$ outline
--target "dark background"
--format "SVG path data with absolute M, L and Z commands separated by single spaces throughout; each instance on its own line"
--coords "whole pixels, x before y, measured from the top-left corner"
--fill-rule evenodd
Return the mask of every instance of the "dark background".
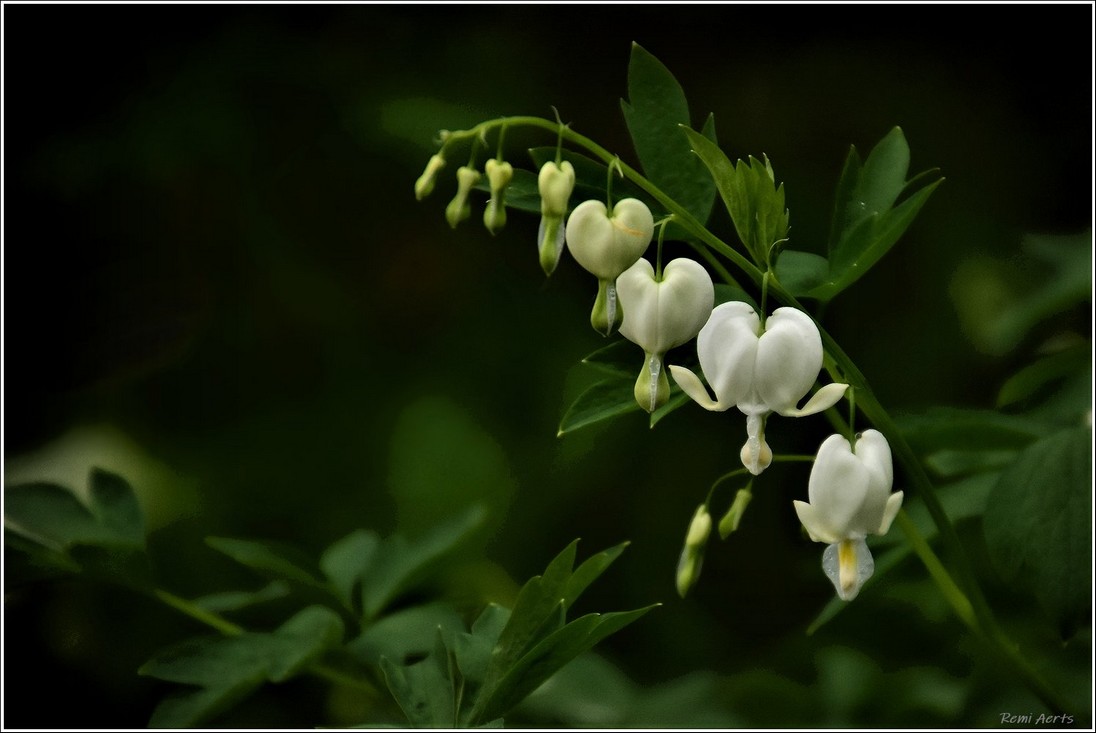
M 492 239 L 475 216 L 453 233 L 442 214 L 453 187 L 447 170 L 432 198 L 416 203 L 411 187 L 432 151 L 432 134 L 504 114 L 560 115 L 578 131 L 634 162 L 620 110 L 632 40 L 669 66 L 686 91 L 696 123 L 713 110 L 721 144 L 732 156 L 767 153 L 787 189 L 794 248 L 822 252 L 838 173 L 850 142 L 865 152 L 897 123 L 911 144 L 913 172 L 938 166 L 947 179 L 898 247 L 826 312 L 826 326 L 868 375 L 883 405 L 902 412 L 940 403 L 985 407 L 1033 347 L 992 354 L 965 330 L 951 294 L 964 263 L 1015 259 L 1024 233 L 1072 234 L 1091 226 L 1091 6 L 47 6 L 5 5 L 4 449 L 6 469 L 79 425 L 115 436 L 168 480 L 138 489 L 149 514 L 158 572 L 184 596 L 220 589 L 243 578 L 201 543 L 205 534 L 279 538 L 315 552 L 358 526 L 413 530 L 473 496 L 492 501 L 495 531 L 471 577 L 484 596 L 504 596 L 576 536 L 587 553 L 629 538 L 631 549 L 590 594 L 589 611 L 667 604 L 606 645 L 606 653 L 639 683 L 654 684 L 701 668 L 726 674 L 761 667 L 810 685 L 813 647 L 835 642 L 861 650 L 887 671 L 933 663 L 960 679 L 971 672 L 954 628 L 895 601 L 867 599 L 821 640 L 801 631 L 831 594 L 787 504 L 805 493 L 805 475 L 775 467 L 757 492 L 742 533 L 710 550 L 704 577 L 687 602 L 673 595 L 673 571 L 688 518 L 714 478 L 735 466 L 744 431 L 740 416 L 683 409 L 652 432 L 637 414 L 557 441 L 559 415 L 591 376 L 573 366 L 602 342 L 586 325 L 594 284 L 567 256 L 547 283 L 536 264 L 536 218 L 511 212 L 508 228 Z M 156 648 L 195 631 L 146 600 L 79 582 L 5 590 L 5 723 L 19 727 L 143 726 L 162 688 L 132 673 Z M 317 690 L 299 683 L 244 710 L 236 724 L 310 726 L 329 719 Z M 454 454 L 471 455 L 471 477 L 441 497 L 401 490 L 397 456 L 429 476 L 458 476 L 465 466 Z M 811 452 L 827 431 L 823 421 L 779 420 L 773 433 L 787 452 Z M 553 140 L 513 134 L 511 160 L 530 168 L 521 151 Z M 938 723 L 989 725 L 970 712 Z M 887 721 L 881 712 L 845 723 Z M 1087 333 L 1088 313 L 1070 316 Z M 890 635 L 898 613 L 904 638 Z M 55 704 L 33 705 L 31 690 Z M 731 231 L 722 212 L 713 226 Z

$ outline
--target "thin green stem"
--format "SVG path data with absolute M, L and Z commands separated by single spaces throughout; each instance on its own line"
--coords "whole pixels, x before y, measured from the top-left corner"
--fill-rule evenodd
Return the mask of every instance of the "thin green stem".
M 656 263 L 655 278 L 656 282 L 661 282 L 663 270 L 663 247 L 665 231 L 668 224 L 673 219 L 672 215 L 661 221 L 657 240 L 656 257 Z
M 959 588 L 903 508 L 898 514 L 895 522 L 906 537 L 914 551 L 922 561 L 936 585 L 962 622 L 974 631 L 979 631 L 979 625 L 972 606 L 968 598 Z
M 796 455 L 793 454 L 789 455 L 774 455 L 772 461 L 776 463 L 787 462 L 812 462 L 815 460 L 815 456 L 811 455 Z

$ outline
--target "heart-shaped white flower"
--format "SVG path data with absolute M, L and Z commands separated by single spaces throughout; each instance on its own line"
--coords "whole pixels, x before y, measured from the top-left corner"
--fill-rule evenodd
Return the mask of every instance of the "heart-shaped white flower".
M 757 312 L 748 303 L 733 301 L 717 306 L 698 335 L 697 346 L 700 365 L 716 396 L 716 400 L 711 399 L 699 378 L 688 369 L 678 366 L 669 367 L 674 379 L 697 403 L 709 410 L 722 412 L 734 405 L 747 416 L 748 440 L 742 450 L 742 462 L 756 476 L 770 464 L 772 454 L 764 440 L 764 421 L 771 412 L 796 417 L 814 414 L 835 405 L 848 387 L 844 384 L 830 384 L 822 388 L 800 409 L 796 404 L 809 391 L 822 367 L 823 351 L 820 334 L 813 320 L 803 312 L 789 307 L 778 308 L 766 321 L 763 329 Z
M 714 301 L 714 288 L 710 275 L 701 265 L 691 259 L 680 258 L 667 263 L 660 280 L 656 278 L 652 264 L 641 258 L 617 278 L 616 287 L 624 313 L 620 333 L 645 351 L 645 366 L 637 380 L 635 394 L 638 404 L 652 412 L 669 398 L 669 384 L 662 366 L 662 359 L 667 350 L 685 343 L 696 336 L 711 314 Z
M 832 435 L 821 444 L 813 465 L 808 486 L 809 503 L 798 501 L 792 502 L 800 520 L 812 540 L 829 544 L 823 555 L 823 567 L 842 600 L 851 600 L 874 571 L 874 563 L 864 539 L 869 534 L 885 534 L 899 511 L 903 498 L 903 492 L 892 493 L 893 471 L 891 451 L 885 437 L 876 430 L 866 430 L 857 438 L 854 446 L 842 435 Z
M 610 213 L 602 200 L 588 200 L 575 207 L 568 220 L 566 228 L 567 247 L 580 265 L 600 280 L 612 281 L 640 258 L 650 243 L 654 232 L 653 217 L 647 205 L 637 199 L 627 198 L 617 202 Z

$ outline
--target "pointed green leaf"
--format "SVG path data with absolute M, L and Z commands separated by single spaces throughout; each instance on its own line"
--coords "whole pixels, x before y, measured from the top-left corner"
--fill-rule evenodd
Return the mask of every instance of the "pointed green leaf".
M 691 402 L 691 398 L 684 392 L 671 380 L 671 392 L 668 401 L 650 414 L 649 423 L 649 427 L 652 429 L 660 422 L 676 410 Z
M 630 543 L 626 541 L 592 556 L 586 559 L 573 573 L 566 583 L 563 595 L 565 608 L 569 608 L 586 589 L 620 556 Z
M 635 400 L 633 381 L 614 379 L 596 383 L 580 395 L 567 410 L 562 419 L 557 433 L 557 437 L 626 413 L 642 409 Z
M 442 628 L 445 633 L 452 634 L 463 632 L 464 625 L 459 614 L 449 604 L 439 603 L 412 606 L 384 616 L 366 628 L 361 635 L 347 645 L 347 649 L 365 664 L 378 664 L 381 657 L 399 661 L 409 656 L 426 655 L 433 647 L 433 639 L 437 629 Z
M 918 453 L 926 454 L 940 450 L 952 450 L 969 451 L 1022 448 L 1047 433 L 1049 426 L 1025 417 L 1006 415 L 995 411 L 944 407 L 933 407 L 922 413 L 899 416 L 896 422 L 909 443 Z
M 636 152 L 646 176 L 656 186 L 679 203 L 702 223 L 707 221 L 714 200 L 715 188 L 712 181 L 690 151 L 690 147 L 681 136 L 678 125 L 692 126 L 685 95 L 679 83 L 661 62 L 637 44 L 633 42 L 628 71 L 628 101 L 621 100 L 621 106 Z M 705 122 L 703 134 L 714 142 L 714 120 L 710 115 Z
M 860 207 L 855 207 L 853 203 L 861 167 L 861 161 L 855 146 L 850 147 L 837 187 L 834 209 L 828 241 L 827 252 L 833 252 L 841 235 L 849 226 Z
M 854 218 L 886 211 L 892 207 L 905 186 L 910 162 L 910 151 L 901 129 L 895 126 L 870 152 L 859 173 L 854 191 L 852 204 L 856 212 Z
M 258 604 L 286 597 L 290 591 L 289 585 L 283 581 L 275 580 L 255 591 L 234 591 L 211 594 L 195 599 L 194 604 L 208 611 L 219 613 L 237 611 Z
M 1091 344 L 1086 342 L 1078 344 L 1063 351 L 1045 357 L 1019 371 L 1005 382 L 1000 389 L 997 400 L 997 407 L 1007 406 L 1023 401 L 1040 391 L 1044 386 L 1073 374 L 1080 373 L 1091 366 Z
M 1011 466 L 1003 471 L 989 498 L 983 522 L 987 548 L 1003 579 L 1032 593 L 1067 638 L 1091 614 L 1092 480 L 1091 428 L 1081 427 L 1057 432 L 1028 446 Z
M 389 690 L 413 727 L 444 728 L 456 728 L 456 702 L 453 692 L 453 684 L 448 674 L 448 657 L 432 653 L 424 659 L 414 664 L 406 666 L 396 664 L 383 656 L 379 662 Z
M 777 261 L 775 270 L 777 279 L 793 296 L 800 297 L 806 295 L 826 281 L 829 269 L 829 263 L 827 259 L 816 254 L 792 250 L 785 250 L 780 255 Z
M 427 578 L 441 560 L 452 553 L 474 533 L 482 527 L 487 517 L 487 510 L 477 503 L 448 522 L 438 526 L 419 538 L 409 542 L 399 535 L 387 539 L 379 549 L 376 559 L 362 577 L 362 607 L 365 619 L 372 619 L 391 602 L 401 594 Z
M 452 645 L 459 669 L 466 684 L 468 699 L 473 699 L 476 692 L 484 681 L 493 651 L 498 643 L 503 630 L 511 617 L 511 611 L 496 604 L 489 604 L 472 625 L 471 633 L 459 633 L 454 635 Z
M 288 580 L 312 587 L 324 587 L 308 558 L 295 548 L 278 543 L 218 537 L 206 537 L 206 544 L 261 575 Z
M 642 362 L 642 353 L 636 345 L 624 338 L 616 340 L 584 357 L 582 363 L 611 375 L 625 379 L 634 380 Z
M 135 546 L 145 546 L 145 533 L 144 522 L 139 503 L 130 485 L 118 475 L 97 468 L 92 470 L 90 480 L 90 509 L 100 524 L 116 537 Z
M 625 627 L 651 610 L 658 604 L 626 612 L 586 615 L 568 624 L 541 641 L 513 665 L 495 687 L 485 688 L 473 711 L 472 722 L 500 717 L 531 693 L 571 660 L 590 649 L 603 639 Z
M 365 530 L 357 530 L 330 546 L 320 558 L 320 568 L 331 584 L 337 595 L 350 610 L 360 613 L 360 589 L 355 592 L 362 578 L 372 565 L 376 557 L 381 541 L 376 532 Z

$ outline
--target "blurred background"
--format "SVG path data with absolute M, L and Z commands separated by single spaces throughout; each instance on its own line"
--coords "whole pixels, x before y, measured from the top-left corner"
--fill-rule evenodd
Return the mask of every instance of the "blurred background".
M 587 324 L 596 284 L 567 255 L 547 282 L 536 261 L 536 218 L 511 211 L 507 228 L 492 238 L 475 215 L 453 232 L 442 215 L 454 186 L 447 169 L 431 199 L 416 203 L 412 190 L 438 133 L 506 114 L 553 115 L 635 164 L 620 108 L 632 40 L 660 58 L 683 85 L 696 123 L 714 111 L 720 144 L 733 157 L 766 153 L 786 186 L 793 248 L 823 253 L 837 179 L 850 142 L 864 154 L 896 123 L 911 144 L 913 173 L 938 166 L 946 179 L 898 247 L 827 310 L 824 323 L 869 378 L 883 405 L 902 413 L 940 404 L 991 408 L 997 391 L 1053 331 L 1090 334 L 1090 302 L 1057 313 L 1034 334 L 987 333 L 980 316 L 1006 307 L 1048 275 L 1020 247 L 1026 235 L 1091 235 L 1091 7 L 811 6 L 5 6 L 4 481 L 48 479 L 80 491 L 93 464 L 130 478 L 146 512 L 157 576 L 182 596 L 238 587 L 247 576 L 202 543 L 206 534 L 278 539 L 315 553 L 357 527 L 416 533 L 475 499 L 492 507 L 491 535 L 446 582 L 457 597 L 504 600 L 571 540 L 581 536 L 580 557 L 627 539 L 633 545 L 584 599 L 585 610 L 618 610 L 661 601 L 664 605 L 599 648 L 621 688 L 655 687 L 633 725 L 996 726 L 1000 712 L 1039 708 L 978 658 L 915 562 L 810 638 L 803 631 L 833 593 L 819 568 L 822 546 L 803 541 L 790 502 L 807 494 L 803 466 L 776 466 L 763 477 L 739 533 L 710 547 L 701 581 L 685 602 L 674 594 L 673 575 L 688 520 L 715 478 L 736 466 L 745 431 L 742 416 L 682 408 L 651 432 L 640 412 L 557 439 L 561 413 L 595 377 L 577 362 L 605 342 Z M 14 727 L 142 727 L 165 688 L 134 673 L 156 648 L 199 631 L 141 596 L 81 582 L 5 586 L 5 723 Z M 223 725 L 302 727 L 356 723 L 354 702 L 326 697 L 321 685 L 303 681 L 262 692 L 223 721 Z M 823 420 L 773 420 L 770 441 L 779 452 L 812 453 L 829 429 Z M 1091 689 L 1089 631 L 1064 652 L 1062 685 Z M 531 704 L 512 724 L 595 724 L 570 705 Z M 549 136 L 513 132 L 507 142 L 514 165 L 532 168 L 523 148 L 555 143 Z M 999 587 L 993 591 L 1020 618 L 1039 611 Z M 713 227 L 729 234 L 727 215 L 718 211 Z

